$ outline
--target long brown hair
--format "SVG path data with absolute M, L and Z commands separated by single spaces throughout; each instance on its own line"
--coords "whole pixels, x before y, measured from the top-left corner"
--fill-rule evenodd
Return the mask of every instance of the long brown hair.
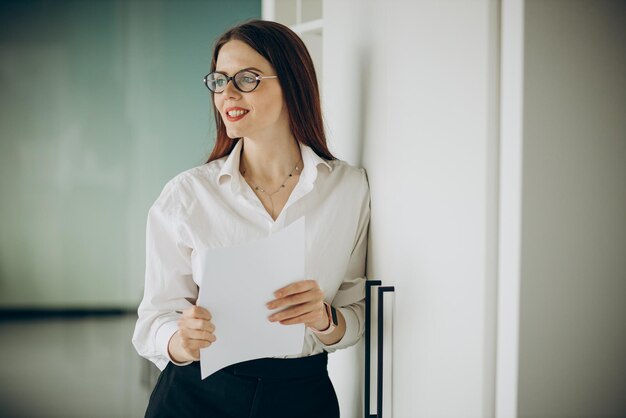
M 254 19 L 240 24 L 228 30 L 215 43 L 211 65 L 211 72 L 215 71 L 220 48 L 229 41 L 236 40 L 244 42 L 260 54 L 274 67 L 283 92 L 283 96 L 288 110 L 290 129 L 296 140 L 312 148 L 317 155 L 327 160 L 337 159 L 328 150 L 322 117 L 318 84 L 313 62 L 301 38 L 290 29 L 279 23 Z M 213 102 L 213 107 L 217 132 L 215 145 L 208 159 L 207 163 L 230 154 L 236 142 L 228 136 L 219 112 Z

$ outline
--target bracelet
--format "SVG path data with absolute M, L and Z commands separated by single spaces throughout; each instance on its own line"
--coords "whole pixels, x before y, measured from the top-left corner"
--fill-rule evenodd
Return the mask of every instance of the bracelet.
M 337 318 L 336 309 L 324 301 L 325 310 L 327 315 L 329 319 L 329 324 L 328 328 L 322 331 L 311 328 L 313 332 L 317 335 L 326 335 L 330 334 L 337 328 L 338 324 Z

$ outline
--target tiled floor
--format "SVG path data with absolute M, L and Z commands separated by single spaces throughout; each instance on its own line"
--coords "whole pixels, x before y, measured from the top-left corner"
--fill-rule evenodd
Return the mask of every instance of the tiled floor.
M 0 321 L 0 417 L 31 418 L 47 417 L 116 418 L 143 417 L 150 391 L 156 368 L 138 356 L 130 343 L 136 316 L 93 317 L 70 319 Z

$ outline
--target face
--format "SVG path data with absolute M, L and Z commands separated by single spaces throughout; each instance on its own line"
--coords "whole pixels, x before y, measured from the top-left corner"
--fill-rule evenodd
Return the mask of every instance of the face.
M 214 103 L 220 114 L 227 131 L 229 137 L 234 138 L 243 137 L 262 140 L 275 138 L 289 128 L 288 114 L 284 102 L 281 88 L 278 79 L 262 79 L 254 91 L 246 93 L 237 90 L 232 80 L 227 85 L 225 90 L 221 93 L 214 93 Z M 276 72 L 269 62 L 244 42 L 236 40 L 232 40 L 223 45 L 220 50 L 216 64 L 216 71 L 223 72 L 229 76 L 233 76 L 242 69 L 248 69 L 262 76 L 275 76 Z

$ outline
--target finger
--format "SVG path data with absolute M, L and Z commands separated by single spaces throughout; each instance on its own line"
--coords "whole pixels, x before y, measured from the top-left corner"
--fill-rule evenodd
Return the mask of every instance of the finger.
M 324 297 L 324 293 L 321 289 L 317 288 L 313 288 L 308 290 L 304 292 L 295 294 L 278 299 L 273 300 L 265 305 L 270 309 L 274 309 L 279 308 L 285 306 L 290 306 L 313 301 L 317 302 L 322 301 Z
M 207 341 L 193 340 L 186 341 L 182 341 L 181 343 L 183 350 L 196 360 L 200 359 L 199 358 L 199 350 L 203 348 L 210 347 L 212 343 Z
M 273 322 L 281 321 L 296 317 L 307 313 L 316 310 L 321 310 L 319 302 L 310 302 L 294 306 L 293 306 L 277 313 L 270 315 L 269 319 Z
M 198 306 L 193 306 L 183 311 L 183 317 L 188 318 L 200 318 L 209 320 L 212 319 L 212 316 L 208 310 L 202 307 Z
M 189 318 L 185 318 L 178 321 L 179 328 L 184 328 L 198 330 L 203 330 L 212 332 L 215 331 L 215 326 L 210 321 L 203 319 Z
M 181 338 L 184 339 L 192 340 L 207 341 L 212 343 L 216 341 L 216 336 L 212 333 L 207 331 L 191 330 L 181 330 Z
M 299 316 L 279 322 L 283 325 L 291 325 L 303 323 L 304 324 L 309 323 L 313 323 L 321 319 L 321 315 L 315 312 L 310 312 Z
M 274 292 L 274 296 L 277 298 L 281 298 L 295 293 L 300 293 L 313 288 L 319 287 L 319 286 L 316 280 L 303 280 L 288 285 Z
M 190 339 L 182 341 L 181 340 L 181 344 L 184 350 L 189 353 L 200 349 L 210 347 L 214 342 L 206 340 L 201 340 Z

